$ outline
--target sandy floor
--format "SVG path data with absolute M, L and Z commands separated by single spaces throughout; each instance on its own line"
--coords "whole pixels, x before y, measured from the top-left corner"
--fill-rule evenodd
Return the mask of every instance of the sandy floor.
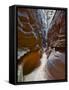
M 45 53 L 43 53 L 43 57 L 41 59 L 41 65 L 32 72 L 30 74 L 26 75 L 25 75 L 23 79 L 24 79 L 24 83 L 26 81 L 34 81 L 47 80 L 46 76 L 45 67 L 47 59 L 47 57 Z

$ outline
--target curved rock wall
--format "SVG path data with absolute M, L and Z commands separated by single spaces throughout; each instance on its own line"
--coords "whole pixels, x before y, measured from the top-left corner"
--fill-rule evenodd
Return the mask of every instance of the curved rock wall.
M 53 47 L 65 47 L 65 12 L 61 10 L 59 11 L 57 10 L 55 15 L 50 25 L 50 27 L 48 31 L 48 46 Z

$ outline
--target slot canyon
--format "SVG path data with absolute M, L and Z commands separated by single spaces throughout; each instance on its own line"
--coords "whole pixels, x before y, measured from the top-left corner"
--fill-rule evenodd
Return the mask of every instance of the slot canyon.
M 65 38 L 65 11 L 63 10 L 59 10 L 41 9 L 34 9 L 18 8 L 17 15 L 17 35 L 18 39 L 17 44 L 18 44 L 17 51 L 17 67 L 18 65 L 17 74 L 18 78 L 17 80 L 18 82 L 35 81 L 54 80 L 65 79 L 65 47 L 66 43 Z

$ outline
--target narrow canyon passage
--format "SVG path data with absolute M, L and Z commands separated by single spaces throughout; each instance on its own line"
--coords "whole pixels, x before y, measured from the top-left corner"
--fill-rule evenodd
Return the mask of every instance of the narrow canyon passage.
M 17 72 L 18 78 L 18 82 L 36 81 L 52 80 L 63 79 L 65 78 L 65 12 L 63 10 L 59 10 L 37 9 L 31 9 L 19 8 L 18 11 L 18 28 L 17 26 L 18 34 L 18 66 L 18 74 Z

